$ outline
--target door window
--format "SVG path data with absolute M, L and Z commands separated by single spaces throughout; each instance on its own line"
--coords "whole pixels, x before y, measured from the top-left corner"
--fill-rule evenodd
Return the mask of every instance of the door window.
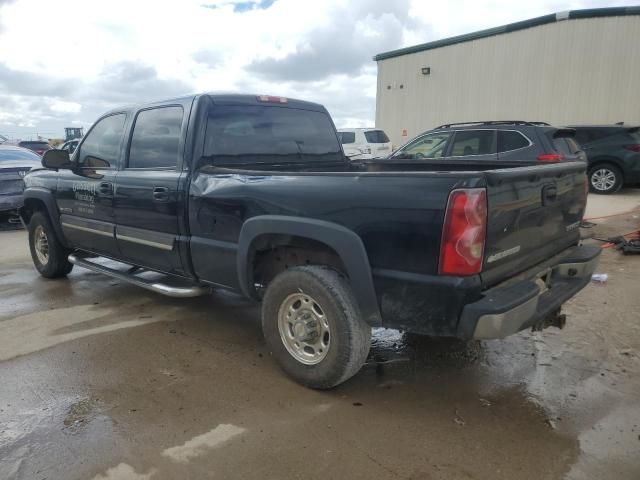
M 520 132 L 508 130 L 498 130 L 498 153 L 501 153 L 520 149 L 529 146 L 530 144 L 529 140 L 523 135 Z
M 79 163 L 81 167 L 113 168 L 117 165 L 126 117 L 127 116 L 123 113 L 106 117 L 98 121 L 87 135 L 80 149 Z
M 394 157 L 397 158 L 413 159 L 430 158 L 441 158 L 444 154 L 447 142 L 451 135 L 451 132 L 435 132 L 423 136 L 415 140 L 399 151 Z
M 137 116 L 134 127 L 129 151 L 128 168 L 176 168 L 179 157 L 179 147 L 183 115 L 183 108 L 178 106 L 164 107 L 141 111 Z
M 456 132 L 452 145 L 450 156 L 458 157 L 476 155 L 489 155 L 495 153 L 494 142 L 495 130 L 463 130 Z
M 355 132 L 338 132 L 338 135 L 342 144 L 351 144 L 355 143 Z

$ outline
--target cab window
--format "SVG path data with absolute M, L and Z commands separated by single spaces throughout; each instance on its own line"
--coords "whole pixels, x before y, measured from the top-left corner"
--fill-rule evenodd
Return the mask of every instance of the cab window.
M 80 150 L 79 161 L 79 166 L 84 167 L 114 168 L 117 165 L 124 128 L 126 118 L 126 114 L 122 113 L 108 116 L 103 118 L 97 122 L 85 138 Z
M 451 136 L 451 132 L 435 132 L 433 133 L 427 134 L 415 140 L 400 150 L 398 152 L 394 157 L 396 158 L 409 159 L 431 159 L 440 158 L 444 156 L 446 146 L 448 141 Z
M 452 145 L 450 156 L 459 157 L 477 155 L 489 155 L 495 153 L 494 140 L 495 130 L 462 130 L 456 132 Z
M 171 106 L 140 111 L 136 118 L 129 151 L 128 168 L 175 168 L 178 162 L 179 154 L 179 147 L 183 116 L 183 109 L 179 106 Z

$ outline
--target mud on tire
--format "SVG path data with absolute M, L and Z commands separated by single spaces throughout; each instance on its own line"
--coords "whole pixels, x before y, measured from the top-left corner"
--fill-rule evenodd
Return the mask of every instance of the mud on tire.
M 371 342 L 371 328 L 361 317 L 354 296 L 346 279 L 334 270 L 320 266 L 300 266 L 291 268 L 277 275 L 268 286 L 264 296 L 262 310 L 262 324 L 264 336 L 273 356 L 285 372 L 298 382 L 309 387 L 319 389 L 329 389 L 349 379 L 358 372 L 366 360 Z
M 49 219 L 45 213 L 37 211 L 33 214 L 30 220 L 28 227 L 29 244 L 32 259 L 35 267 L 42 276 L 46 278 L 57 278 L 66 276 L 72 270 L 73 266 L 68 260 L 69 250 L 63 247 L 57 237 Z

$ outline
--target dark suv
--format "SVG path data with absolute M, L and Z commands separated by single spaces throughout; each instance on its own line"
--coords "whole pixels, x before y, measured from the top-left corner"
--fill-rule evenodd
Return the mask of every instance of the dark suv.
M 596 125 L 594 126 L 575 126 L 569 127 L 576 130 L 575 138 L 587 155 L 589 167 L 588 171 L 590 188 L 593 193 L 606 194 L 616 193 L 624 184 L 640 183 L 640 126 L 631 127 L 622 125 Z
M 566 160 L 586 160 L 586 157 L 574 139 L 575 131 L 568 128 L 557 128 L 541 122 L 511 121 L 483 121 L 445 124 L 418 136 L 394 152 L 390 159 L 435 159 L 481 161 L 504 164 L 521 164 L 525 162 L 556 162 Z

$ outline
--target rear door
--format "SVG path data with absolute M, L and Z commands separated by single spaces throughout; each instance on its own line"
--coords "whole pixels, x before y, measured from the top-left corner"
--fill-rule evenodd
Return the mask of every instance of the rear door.
M 487 182 L 488 206 L 487 235 L 482 276 L 485 284 L 489 286 L 516 274 L 549 258 L 579 241 L 579 227 L 586 205 L 586 178 L 584 162 L 561 162 L 552 164 L 490 171 L 484 172 Z
M 459 130 L 455 132 L 446 156 L 452 160 L 461 160 L 494 162 L 497 160 L 496 145 L 496 129 L 471 129 L 469 130 Z
M 371 130 L 363 132 L 367 145 L 371 152 L 372 158 L 380 158 L 387 157 L 391 152 L 391 143 L 385 132 L 381 130 Z
M 74 170 L 60 170 L 56 195 L 63 232 L 72 245 L 93 252 L 109 256 L 119 256 L 114 234 L 114 210 L 113 205 L 116 173 L 121 160 L 125 126 L 127 114 L 123 112 L 111 114 L 98 120 L 85 137 L 74 157 L 78 167 Z
M 140 110 L 135 117 L 128 146 L 125 167 L 118 173 L 115 203 L 116 239 L 123 257 L 132 263 L 169 273 L 182 273 L 177 237 L 181 234 L 181 223 L 184 217 L 184 195 L 181 180 L 183 176 L 182 161 L 187 124 L 187 113 L 191 104 L 174 104 Z

